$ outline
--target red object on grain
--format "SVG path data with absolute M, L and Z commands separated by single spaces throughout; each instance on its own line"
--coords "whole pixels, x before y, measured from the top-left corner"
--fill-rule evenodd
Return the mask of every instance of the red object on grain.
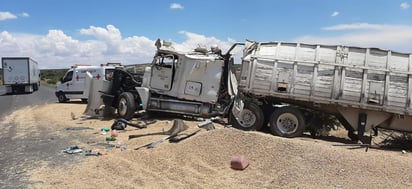
M 118 132 L 116 130 L 112 130 L 111 133 L 111 137 L 118 137 Z
M 232 156 L 231 161 L 231 168 L 237 170 L 243 170 L 248 167 L 249 164 L 248 159 L 247 161 L 243 155 L 234 155 L 236 156 Z

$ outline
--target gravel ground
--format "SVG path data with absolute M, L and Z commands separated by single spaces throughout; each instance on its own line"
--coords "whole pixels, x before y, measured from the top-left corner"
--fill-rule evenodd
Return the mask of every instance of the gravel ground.
M 334 146 L 348 140 L 339 135 L 322 140 L 303 137 L 290 139 L 282 138 L 259 132 L 245 132 L 215 124 L 216 130 L 207 131 L 203 129 L 193 136 L 178 143 L 171 143 L 165 141 L 154 148 L 133 149 L 165 137 L 165 135 L 152 135 L 128 140 L 128 135 L 161 132 L 172 127 L 172 120 L 158 120 L 144 129 L 129 127 L 119 134 L 116 141 L 106 143 L 105 139 L 109 135 L 101 135 L 101 128 L 110 127 L 114 120 L 72 120 L 70 115 L 80 116 L 86 105 L 80 104 L 50 104 L 25 109 L 16 112 L 5 120 L 10 126 L 1 132 L 2 139 L 8 133 L 12 133 L 6 141 L 12 141 L 0 150 L 7 151 L 8 157 L 1 159 L 2 164 L 6 166 L 7 179 L 2 179 L 6 187 L 17 183 L 16 188 L 26 187 L 33 188 L 201 188 L 412 188 L 412 152 L 403 153 L 399 150 L 384 150 L 374 148 L 365 153 L 365 148 Z M 244 171 L 237 171 L 230 168 L 230 158 L 235 155 L 243 155 L 251 163 Z M 102 156 L 87 156 L 83 153 L 68 155 L 61 152 L 66 147 L 74 144 L 93 152 L 101 152 Z M 180 133 L 182 135 L 197 131 L 198 121 L 185 120 L 183 122 L 190 128 Z M 127 149 L 114 148 L 115 144 Z M 18 151 L 13 145 L 19 146 Z M 26 116 L 33 113 L 33 117 Z M 17 160 L 8 160 L 15 157 Z M 26 142 L 17 143 L 22 140 Z

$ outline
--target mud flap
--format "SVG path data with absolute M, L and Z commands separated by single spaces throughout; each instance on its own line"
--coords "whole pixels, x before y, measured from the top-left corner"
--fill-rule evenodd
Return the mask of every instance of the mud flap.
M 238 120 L 240 115 L 243 110 L 244 106 L 244 102 L 239 98 L 236 98 L 234 101 L 232 109 L 232 114 L 236 120 Z
M 12 86 L 5 86 L 6 93 L 9 94 L 13 93 L 13 91 Z
M 135 87 L 135 88 L 139 95 L 141 101 L 141 105 L 139 106 L 142 106 L 143 110 L 146 110 L 147 106 L 148 108 L 149 95 L 150 97 L 149 89 L 145 87 Z

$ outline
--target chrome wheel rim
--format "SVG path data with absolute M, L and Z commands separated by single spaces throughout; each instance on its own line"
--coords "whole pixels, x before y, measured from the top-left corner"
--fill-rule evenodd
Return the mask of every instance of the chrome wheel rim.
M 277 127 L 281 133 L 285 134 L 289 134 L 293 133 L 297 131 L 299 122 L 297 117 L 293 114 L 289 113 L 284 113 L 277 118 L 276 123 Z
M 119 100 L 119 104 L 118 109 L 120 115 L 125 115 L 127 111 L 127 103 L 126 99 L 122 98 Z
M 255 114 L 250 110 L 248 109 L 244 109 L 241 113 L 240 117 L 238 121 L 241 126 L 245 128 L 247 128 L 251 127 L 255 124 L 257 119 Z

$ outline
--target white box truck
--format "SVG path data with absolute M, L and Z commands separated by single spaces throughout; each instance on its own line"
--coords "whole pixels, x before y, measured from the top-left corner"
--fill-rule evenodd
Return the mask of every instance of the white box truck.
M 88 88 L 86 81 L 86 73 L 89 72 L 93 78 L 100 80 L 110 80 L 112 74 L 115 68 L 121 66 L 121 63 L 108 63 L 106 64 L 101 64 L 100 66 L 82 65 L 75 65 L 70 68 L 60 80 L 60 83 L 57 84 L 55 94 L 58 99 L 60 103 L 68 102 L 71 99 L 80 99 L 83 101 L 87 101 L 88 95 Z
M 2 57 L 3 79 L 3 84 L 5 87 L 8 94 L 16 93 L 21 92 L 31 93 L 38 90 L 40 85 L 40 70 L 37 62 L 32 59 L 28 57 Z

